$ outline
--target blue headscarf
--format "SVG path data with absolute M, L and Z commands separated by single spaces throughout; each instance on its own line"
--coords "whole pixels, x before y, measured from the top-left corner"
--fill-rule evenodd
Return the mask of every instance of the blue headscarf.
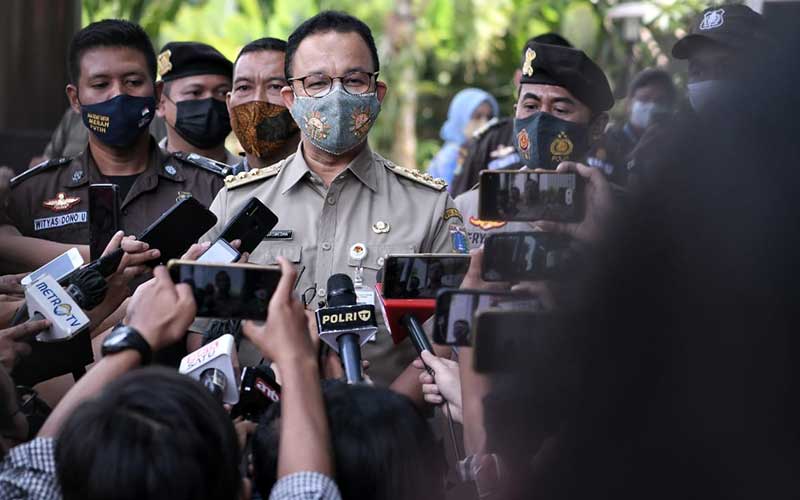
M 457 164 L 459 149 L 468 139 L 464 133 L 464 129 L 475 111 L 482 103 L 488 102 L 492 108 L 493 116 L 499 116 L 499 107 L 495 98 L 487 92 L 477 88 L 467 88 L 457 93 L 451 101 L 448 112 L 448 118 L 440 130 L 440 136 L 445 143 L 432 160 L 428 170 L 431 175 L 444 179 L 448 184 L 452 181 Z

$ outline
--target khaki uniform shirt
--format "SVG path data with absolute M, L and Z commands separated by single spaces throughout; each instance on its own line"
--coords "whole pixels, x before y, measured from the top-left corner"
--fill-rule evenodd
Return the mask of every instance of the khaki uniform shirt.
M 478 217 L 479 190 L 475 186 L 473 189 L 462 194 L 455 199 L 456 208 L 459 210 L 463 217 L 470 249 L 478 248 L 482 246 L 487 235 L 494 232 L 528 232 L 533 230 L 532 223 L 522 222 L 484 221 Z
M 311 304 L 315 310 L 319 300 L 325 300 L 327 279 L 333 274 L 344 273 L 354 277 L 358 262 L 350 257 L 350 248 L 357 243 L 364 244 L 368 251 L 363 263 L 363 284 L 373 290 L 378 270 L 382 268 L 385 254 L 453 252 L 455 237 L 463 238 L 462 220 L 445 188 L 445 183 L 423 174 L 396 166 L 366 147 L 326 189 L 321 179 L 309 169 L 303 157 L 301 144 L 297 153 L 270 167 L 244 172 L 228 179 L 211 206 L 219 222 L 202 240 L 214 240 L 249 199 L 255 196 L 272 210 L 279 218 L 277 226 L 253 252 L 249 261 L 261 264 L 275 264 L 278 255 L 306 268 L 296 289 L 303 291 L 316 284 L 318 294 Z M 377 384 L 387 385 L 410 363 L 416 353 L 408 340 L 395 347 L 385 328 L 376 299 L 379 329 L 375 342 L 368 342 L 362 349 L 362 357 L 371 361 L 369 374 Z
M 6 216 L 0 216 L 0 223 L 13 225 L 25 236 L 71 244 L 88 244 L 90 240 L 88 188 L 91 183 L 108 183 L 97 167 L 87 146 L 84 153 L 73 159 L 52 160 L 28 170 L 13 179 Z M 214 172 L 196 164 L 165 153 L 151 140 L 147 169 L 139 175 L 126 197 L 120 204 L 120 222 L 125 233 L 138 235 L 149 225 L 180 199 L 191 195 L 207 207 L 222 186 L 226 170 Z

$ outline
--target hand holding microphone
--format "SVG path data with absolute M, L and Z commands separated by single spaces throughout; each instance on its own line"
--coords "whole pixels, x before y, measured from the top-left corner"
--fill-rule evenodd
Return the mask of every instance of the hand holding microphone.
M 454 420 L 460 423 L 463 422 L 462 409 L 461 387 L 458 362 L 439 357 L 426 350 L 421 353 L 421 359 L 414 359 L 414 366 L 422 371 L 419 376 L 425 401 L 431 404 L 440 405 L 446 402 L 450 404 L 451 413 Z M 433 374 L 425 370 L 427 366 Z

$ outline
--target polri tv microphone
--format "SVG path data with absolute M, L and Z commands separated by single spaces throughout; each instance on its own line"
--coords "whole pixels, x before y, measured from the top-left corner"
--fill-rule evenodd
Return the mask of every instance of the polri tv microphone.
M 357 304 L 353 281 L 347 274 L 334 274 L 327 280 L 327 306 L 317 310 L 316 315 L 320 338 L 338 353 L 342 362 L 348 384 L 362 383 L 363 379 L 361 363 L 361 352 L 360 347 L 377 332 L 377 325 L 374 306 L 367 304 Z
M 226 334 L 187 355 L 180 361 L 179 372 L 201 382 L 220 402 L 233 405 L 237 404 L 239 400 L 239 391 L 236 374 L 237 357 L 234 336 Z

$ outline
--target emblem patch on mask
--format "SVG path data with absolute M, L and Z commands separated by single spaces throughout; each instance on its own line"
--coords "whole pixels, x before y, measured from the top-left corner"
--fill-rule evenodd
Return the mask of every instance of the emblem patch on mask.
M 525 54 L 524 62 L 522 69 L 522 73 L 530 78 L 533 75 L 534 71 L 532 64 L 536 57 L 536 53 L 532 48 L 527 48 Z
M 563 160 L 568 159 L 570 154 L 573 152 L 574 146 L 572 142 L 564 132 L 560 132 L 554 141 L 550 144 L 550 152 L 553 157 L 552 160 Z
M 312 111 L 305 116 L 305 122 L 306 132 L 311 139 L 320 141 L 326 139 L 331 128 L 331 125 L 327 123 L 327 118 L 317 111 Z
M 527 159 L 529 158 L 529 152 L 530 142 L 527 130 L 523 128 L 517 135 L 517 140 L 519 149 L 523 156 Z
M 479 219 L 473 216 L 469 216 L 469 223 L 474 226 L 478 227 L 483 230 L 488 230 L 500 228 L 506 225 L 508 223 L 504 221 L 487 221 Z
M 92 131 L 98 133 L 103 134 L 107 133 L 108 129 L 110 125 L 110 117 L 106 115 L 103 115 L 95 113 L 87 113 L 88 128 Z
M 352 124 L 350 131 L 357 137 L 361 137 L 367 133 L 370 129 L 371 123 L 371 118 L 368 107 L 356 107 L 351 114 Z
M 708 30 L 720 27 L 724 24 L 724 9 L 719 9 L 712 11 L 705 13 L 702 21 L 699 27 L 700 30 Z
M 64 193 L 62 192 L 57 194 L 55 199 L 43 201 L 43 206 L 57 212 L 63 211 L 67 210 L 76 205 L 80 202 L 80 197 L 69 197 Z

